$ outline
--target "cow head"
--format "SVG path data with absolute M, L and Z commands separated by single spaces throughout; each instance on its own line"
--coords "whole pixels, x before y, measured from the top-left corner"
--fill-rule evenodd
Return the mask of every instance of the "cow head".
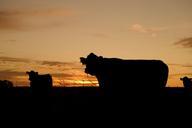
M 96 75 L 98 73 L 99 69 L 99 65 L 100 65 L 102 61 L 100 60 L 104 57 L 99 56 L 99 57 L 93 53 L 91 53 L 86 57 L 88 58 L 80 57 L 81 64 L 82 63 L 84 65 L 86 65 L 85 72 L 86 73 L 93 75 Z
M 32 81 L 36 79 L 38 75 L 38 72 L 32 71 L 28 72 L 25 73 L 29 75 L 29 80 Z
M 189 78 L 185 76 L 185 77 L 179 79 L 182 81 L 190 80 L 189 79 Z

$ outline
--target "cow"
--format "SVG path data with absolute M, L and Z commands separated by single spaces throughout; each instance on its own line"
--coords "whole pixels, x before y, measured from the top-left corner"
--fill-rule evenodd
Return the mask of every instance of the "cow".
M 0 80 L 0 96 L 8 96 L 12 95 L 12 91 L 11 91 L 13 87 L 13 83 L 11 81 L 7 80 Z
M 122 95 L 124 93 L 128 94 L 149 93 L 149 94 L 154 93 L 160 89 L 165 87 L 167 82 L 168 76 L 168 71 L 169 73 L 168 67 L 163 61 L 159 60 L 125 60 L 118 58 L 103 58 L 105 57 L 95 55 L 94 53 L 90 53 L 87 57 L 88 58 L 80 57 L 80 61 L 82 64 L 86 66 L 85 71 L 85 73 L 87 73 L 91 75 L 96 76 L 97 79 L 99 84 L 99 87 L 106 92 L 113 95 L 117 93 Z
M 50 90 L 53 85 L 52 86 L 53 82 L 52 84 L 52 78 L 50 74 L 47 74 L 39 75 L 38 72 L 33 71 L 27 72 L 25 73 L 29 75 L 30 85 L 31 88 L 34 94 L 35 93 L 41 94 L 46 93 Z
M 192 88 L 192 78 L 188 78 L 187 76 L 184 77 L 179 79 L 184 82 L 183 83 L 183 84 L 185 88 Z
M 11 81 L 7 80 L 0 80 L 0 88 L 12 88 L 13 87 L 13 83 Z

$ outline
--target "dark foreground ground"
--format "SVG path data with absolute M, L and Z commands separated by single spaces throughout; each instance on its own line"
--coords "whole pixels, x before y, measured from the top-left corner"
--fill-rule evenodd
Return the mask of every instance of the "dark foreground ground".
M 53 87 L 48 93 L 42 92 L 40 91 L 42 90 L 36 91 L 32 91 L 31 88 L 27 87 L 15 87 L 13 88 L 8 88 L 10 89 L 2 88 L 0 90 L 0 98 L 35 98 L 39 97 L 54 98 L 85 98 L 83 99 L 90 98 L 102 98 L 106 97 L 104 92 L 98 87 Z M 167 87 L 159 91 L 159 93 L 155 96 L 164 97 L 182 97 L 186 96 L 188 97 L 192 96 L 192 90 L 188 90 L 184 88 L 180 87 Z M 135 92 L 127 90 L 126 92 L 129 96 L 133 95 L 136 96 L 138 92 Z M 137 96 L 145 96 L 145 94 L 148 96 L 153 96 L 151 95 L 147 95 L 147 93 L 143 93 L 140 95 Z M 151 92 L 154 90 L 150 90 Z M 116 96 L 118 96 L 117 94 Z
M 84 112 L 89 113 L 91 115 L 98 114 L 96 111 L 113 113 L 115 109 L 117 113 L 118 112 L 125 111 L 129 112 L 136 111 L 134 110 L 145 112 L 149 109 L 153 109 L 155 108 L 160 111 L 159 107 L 165 109 L 173 109 L 186 103 L 192 102 L 192 96 L 190 91 L 183 88 L 166 88 L 160 91 L 160 95 L 147 95 L 149 96 L 141 95 L 128 95 L 124 97 L 114 96 L 105 96 L 101 90 L 97 87 L 72 87 L 60 88 L 56 87 L 52 89 L 49 95 L 34 95 L 31 89 L 26 87 L 18 87 L 20 88 L 4 89 L 0 89 L 0 114 L 5 113 L 5 115 L 10 115 L 10 114 L 15 116 L 19 115 L 23 113 L 28 116 L 31 115 L 37 115 L 41 114 L 42 115 L 53 114 L 63 116 L 68 115 L 66 116 L 74 115 L 74 114 L 80 118 L 81 114 L 84 115 Z M 183 103 L 184 99 L 188 102 Z
M 44 94 L 43 91 L 41 94 L 41 91 L 38 91 L 38 94 L 33 94 L 37 92 L 34 92 L 30 89 L 32 88 L 26 87 L 13 87 L 15 88 L 10 88 L 8 89 L 4 88 L 0 88 L 0 97 L 3 98 L 18 98 L 30 98 L 38 96 L 43 97 L 58 98 L 77 97 L 82 97 L 87 98 L 96 97 L 98 98 L 105 97 L 104 93 L 102 91 L 99 87 L 53 87 L 48 93 Z M 192 96 L 192 90 L 188 90 L 184 88 L 180 87 L 167 87 L 159 91 L 160 96 L 178 97 L 185 96 Z M 136 94 L 137 92 L 129 92 L 129 90 L 127 90 L 126 93 L 128 94 L 130 93 L 130 95 L 135 93 Z M 143 96 L 146 94 L 142 94 Z M 152 89 L 151 91 L 153 91 Z
M 36 124 L 43 123 L 45 126 L 54 123 L 54 128 L 56 124 L 58 124 L 64 127 L 71 126 L 83 127 L 83 126 L 87 125 L 91 127 L 94 126 L 103 127 L 103 123 L 107 125 L 106 127 L 117 125 L 119 127 L 130 126 L 151 125 L 156 122 L 158 125 L 166 122 L 170 122 L 170 119 L 179 119 L 179 120 L 189 116 L 183 116 L 186 114 L 191 115 L 190 111 L 192 107 L 191 103 L 192 99 L 188 92 L 183 88 L 167 88 L 161 91 L 163 95 L 154 96 L 154 95 L 143 96 L 141 95 L 128 95 L 125 97 L 118 96 L 114 96 L 110 97 L 103 95 L 102 91 L 95 87 L 87 87 L 85 88 L 53 88 L 49 95 L 34 95 L 30 89 L 31 88 L 14 88 L 6 90 L 1 89 L 0 98 L 0 115 L 1 119 L 0 122 L 8 121 L 7 125 L 15 125 L 14 121 L 16 120 L 18 126 L 23 125 L 27 122 L 26 127 Z M 145 123 L 138 123 L 143 121 Z

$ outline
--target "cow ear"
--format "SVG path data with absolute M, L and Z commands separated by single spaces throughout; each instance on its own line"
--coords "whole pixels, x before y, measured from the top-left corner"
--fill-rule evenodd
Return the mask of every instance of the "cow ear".
M 93 53 L 91 53 L 88 55 L 95 56 L 95 54 Z
M 103 59 L 103 56 L 99 56 L 99 59 Z
M 81 56 L 80 60 L 83 65 L 86 64 L 86 58 L 82 57 Z
M 87 58 L 87 59 L 94 60 L 98 58 L 98 56 L 93 53 L 92 53 L 88 55 Z

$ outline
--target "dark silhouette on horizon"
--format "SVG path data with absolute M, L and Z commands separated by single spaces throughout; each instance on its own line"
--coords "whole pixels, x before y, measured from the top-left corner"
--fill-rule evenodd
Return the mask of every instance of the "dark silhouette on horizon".
M 188 89 L 191 88 L 192 88 L 192 78 L 188 78 L 187 76 L 184 77 L 179 79 L 182 81 L 183 81 L 183 86 Z
M 53 85 L 52 78 L 53 77 L 49 74 L 47 74 L 39 75 L 38 72 L 33 71 L 27 72 L 25 73 L 29 75 L 30 85 L 31 90 L 32 88 L 32 93 L 36 95 L 37 93 L 37 95 L 41 95 L 48 94 Z
M 81 57 L 80 60 L 83 65 L 86 65 L 85 72 L 96 77 L 99 83 L 100 89 L 101 87 L 104 91 L 106 93 L 114 95 L 115 94 L 119 95 L 132 94 L 146 94 L 144 95 L 157 94 L 160 89 L 165 87 L 167 82 L 168 76 L 168 71 L 169 73 L 168 67 L 165 63 L 160 60 L 125 60 L 118 58 L 103 58 L 102 56 L 98 56 L 93 53 L 91 53 L 86 57 L 88 58 Z
M 13 83 L 11 81 L 7 80 L 0 80 L 0 96 L 9 96 L 11 92 L 10 90 L 13 88 Z
M 35 98 L 40 96 L 63 97 L 73 96 L 78 97 L 82 97 L 80 96 L 87 97 L 102 97 L 106 95 L 112 95 L 119 96 L 125 95 L 136 96 L 152 96 L 156 95 L 165 96 L 191 96 L 192 88 L 192 78 L 186 77 L 179 79 L 183 81 L 184 87 L 165 87 L 167 82 L 168 74 L 169 70 L 166 64 L 160 60 L 125 60 L 118 58 L 105 58 L 101 56 L 98 56 L 91 52 L 86 58 L 82 57 L 80 59 L 81 63 L 86 65 L 85 72 L 92 75 L 96 77 L 99 83 L 99 87 L 53 87 L 52 75 L 48 74 L 40 74 L 34 71 L 26 72 L 29 76 L 30 83 L 30 87 L 21 87 L 17 86 L 13 87 L 13 83 L 8 80 L 0 80 L 0 96 L 11 96 L 15 97 L 20 96 L 35 96 Z
M 97 56 L 92 53 L 86 57 L 88 58 L 81 58 L 82 64 L 86 65 L 85 72 L 97 77 L 99 83 L 99 87 L 59 87 L 53 86 L 52 76 L 49 74 L 40 74 L 36 71 L 32 71 L 26 72 L 29 76 L 30 83 L 30 87 L 18 87 L 20 86 L 11 87 L 13 86 L 10 82 L 6 81 L 0 81 L 0 85 L 2 85 L 0 89 L 0 98 L 1 106 L 0 110 L 6 113 L 6 115 L 18 115 L 22 112 L 31 117 L 36 117 L 39 115 L 43 119 L 42 115 L 52 115 L 52 113 L 60 114 L 57 116 L 59 117 L 62 115 L 66 116 L 66 112 L 70 113 L 69 116 L 77 115 L 76 111 L 81 111 L 80 117 L 84 113 L 85 109 L 89 108 L 89 112 L 93 111 L 97 111 L 104 110 L 103 112 L 109 112 L 113 114 L 115 110 L 125 112 L 125 110 L 132 112 L 134 107 L 139 113 L 142 110 L 146 111 L 145 107 L 146 108 L 154 108 L 156 102 L 158 107 L 162 103 L 158 101 L 165 101 L 165 99 L 172 99 L 168 96 L 192 96 L 191 94 L 192 90 L 183 88 L 173 88 L 165 87 L 167 81 L 168 73 L 168 68 L 166 64 L 159 60 L 125 60 L 117 58 L 104 58 L 101 56 Z M 120 106 L 111 109 L 108 109 L 114 106 Z M 163 91 L 159 92 L 162 88 Z M 13 114 L 15 112 L 18 114 Z M 74 113 L 70 114 L 74 111 Z
M 13 87 L 13 83 L 11 81 L 7 80 L 0 80 L 0 88 L 8 88 L 6 89 L 11 88 Z

